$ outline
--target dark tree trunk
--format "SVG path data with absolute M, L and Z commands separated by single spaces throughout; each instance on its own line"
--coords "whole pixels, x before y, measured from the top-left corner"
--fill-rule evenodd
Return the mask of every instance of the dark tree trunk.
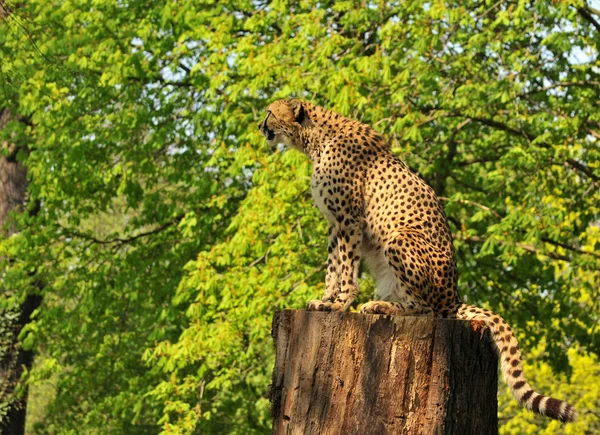
M 497 359 L 487 332 L 483 333 L 481 323 L 453 320 L 410 317 L 390 317 L 349 313 L 327 313 L 296 311 L 276 312 L 272 331 L 276 348 L 276 359 L 271 388 L 274 434 L 390 434 L 433 435 L 438 434 L 497 434 Z
M 4 156 L 0 157 L 0 234 L 7 236 L 14 234 L 15 230 L 14 226 L 5 228 L 9 213 L 13 211 L 22 209 L 25 202 L 27 187 L 26 168 L 16 159 L 18 148 L 15 144 L 4 141 L 0 144 L 0 148 Z M 8 122 L 15 119 L 9 110 L 0 108 L 0 131 L 4 128 Z
M 26 412 L 27 390 L 19 399 L 15 394 L 15 388 L 20 378 L 24 367 L 31 368 L 33 357 L 32 352 L 23 350 L 18 339 L 19 334 L 25 324 L 29 322 L 32 312 L 40 305 L 41 297 L 35 294 L 29 294 L 23 304 L 19 307 L 4 309 L 0 308 L 0 405 L 9 409 L 6 413 L 0 413 L 0 428 L 3 434 L 20 435 L 24 433 Z M 9 213 L 23 211 L 26 197 L 27 187 L 26 168 L 17 159 L 18 145 L 8 141 L 2 141 L 0 145 L 2 152 L 0 156 L 0 238 L 9 237 L 14 234 L 16 230 L 15 226 L 9 223 Z M 19 117 L 14 117 L 8 108 L 0 108 L 0 131 L 4 128 L 8 122 L 13 120 L 22 121 Z M 3 297 L 7 298 L 14 294 L 14 289 L 5 288 L 0 281 L 0 292 Z

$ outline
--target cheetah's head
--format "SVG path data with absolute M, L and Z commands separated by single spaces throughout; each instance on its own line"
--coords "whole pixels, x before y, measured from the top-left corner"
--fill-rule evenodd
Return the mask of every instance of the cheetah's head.
M 287 99 L 285 100 L 278 100 L 270 104 L 267 109 L 267 114 L 264 120 L 258 125 L 261 132 L 266 138 L 268 144 L 274 146 L 280 143 L 302 151 L 302 145 L 300 135 L 300 131 L 307 118 L 302 102 L 295 99 Z

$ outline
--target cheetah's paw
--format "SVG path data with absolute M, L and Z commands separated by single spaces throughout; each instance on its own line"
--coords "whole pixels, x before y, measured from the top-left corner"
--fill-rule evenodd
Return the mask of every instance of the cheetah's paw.
M 332 308 L 333 303 L 329 301 L 317 300 L 310 300 L 307 306 L 307 310 L 310 311 L 321 311 L 328 312 L 333 310 L 333 306 Z
M 308 303 L 307 310 L 310 311 L 321 311 L 325 312 L 336 311 L 346 311 L 348 303 L 347 305 L 339 301 L 323 300 L 313 300 Z
M 371 301 L 366 303 L 360 307 L 360 313 L 365 314 L 371 314 L 392 315 L 396 314 L 398 310 L 393 305 L 388 302 L 382 301 Z

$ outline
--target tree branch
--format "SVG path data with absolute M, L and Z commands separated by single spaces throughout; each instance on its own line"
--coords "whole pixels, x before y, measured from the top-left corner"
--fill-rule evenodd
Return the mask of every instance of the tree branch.
M 521 243 L 518 243 L 515 245 L 529 252 L 546 256 L 550 258 L 570 262 L 572 261 L 571 257 L 553 252 L 543 252 L 533 246 L 533 245 Z
M 593 136 L 598 139 L 600 139 L 600 133 L 590 129 L 586 130 Z
M 582 172 L 594 181 L 596 182 L 600 182 L 600 177 L 595 175 L 591 170 L 590 168 L 571 158 L 569 158 L 566 162 L 572 167 Z
M 478 118 L 470 117 L 472 120 L 480 123 L 512 134 L 518 136 L 524 137 L 530 142 L 535 140 L 536 136 L 521 130 L 517 130 L 505 124 L 498 121 L 482 118 Z M 578 170 L 583 173 L 595 182 L 600 182 L 600 177 L 594 174 L 590 168 L 572 158 L 567 158 L 566 163 L 573 168 Z M 548 149 L 552 146 L 547 143 L 539 143 L 540 147 Z
M 472 201 L 464 199 L 454 199 L 446 197 L 439 197 L 440 200 L 445 201 L 451 201 L 460 203 L 465 204 L 472 205 L 481 209 L 487 211 L 493 215 L 496 219 L 500 220 L 503 218 L 502 217 L 499 213 L 492 209 L 482 204 Z
M 553 83 L 549 85 L 542 88 L 530 90 L 530 91 L 520 94 L 519 95 L 520 97 L 524 97 L 553 89 L 560 87 L 577 87 L 592 88 L 597 89 L 600 85 L 600 81 L 588 80 L 583 81 L 559 82 Z
M 470 117 L 472 120 L 484 125 L 500 130 L 519 136 L 526 138 L 529 141 L 533 141 L 536 137 L 524 131 L 515 129 L 501 122 L 489 119 L 484 118 L 480 118 Z M 465 116 L 464 114 L 460 116 Z
M 518 242 L 514 244 L 520 248 L 528 252 L 546 256 L 553 259 L 571 262 L 572 258 L 568 256 L 553 252 L 543 252 L 537 248 L 529 244 Z M 471 236 L 459 239 L 468 242 L 479 243 L 483 243 L 487 240 L 485 238 L 477 236 Z
M 160 232 L 171 226 L 178 224 L 183 219 L 184 215 L 180 215 L 167 222 L 149 231 L 139 233 L 133 236 L 126 238 L 122 238 L 118 237 L 110 239 L 98 239 L 92 235 L 83 233 L 70 229 L 66 228 L 59 224 L 60 227 L 64 230 L 67 235 L 79 238 L 103 245 L 115 244 L 122 245 L 130 243 L 138 239 L 152 235 Z
M 577 247 L 571 246 L 564 243 L 560 242 L 544 237 L 542 237 L 541 240 L 552 245 L 561 247 L 567 250 L 578 253 L 578 254 L 591 255 L 597 258 L 600 258 L 600 254 L 595 252 L 591 252 L 585 251 Z
M 593 10 L 595 13 L 595 10 L 588 7 L 583 7 L 585 8 L 579 8 L 577 9 L 580 15 L 587 21 L 595 27 L 598 32 L 600 32 L 600 23 L 597 22 L 594 18 L 591 13 Z

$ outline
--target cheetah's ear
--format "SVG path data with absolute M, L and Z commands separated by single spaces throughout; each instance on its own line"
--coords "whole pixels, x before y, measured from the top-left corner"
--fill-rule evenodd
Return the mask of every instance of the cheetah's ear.
M 295 121 L 300 124 L 305 120 L 306 115 L 303 104 L 299 101 L 294 99 L 290 99 L 289 102 L 293 110 L 294 118 Z

